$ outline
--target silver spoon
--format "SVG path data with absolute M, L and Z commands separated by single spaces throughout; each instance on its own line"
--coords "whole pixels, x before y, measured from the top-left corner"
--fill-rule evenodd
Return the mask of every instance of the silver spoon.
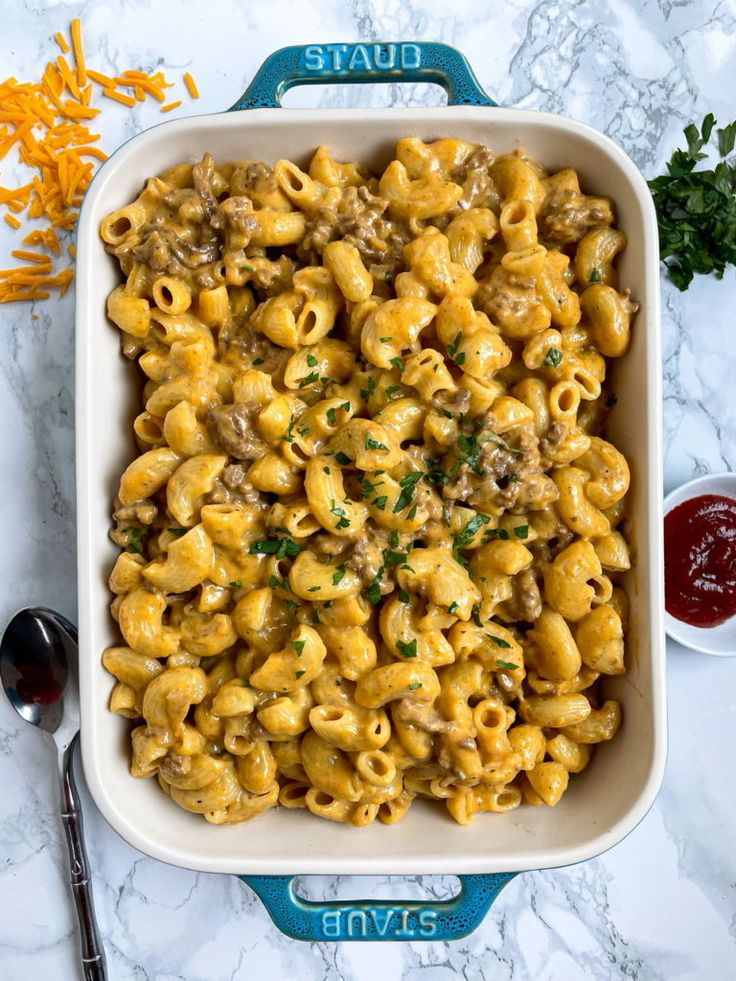
M 82 964 L 85 981 L 106 981 L 107 976 L 104 952 L 97 932 L 83 836 L 82 816 L 78 806 L 78 795 L 73 772 L 73 754 L 79 738 L 79 706 L 75 675 L 69 669 L 70 661 L 75 667 L 77 659 L 77 632 L 75 627 L 60 614 L 41 606 L 22 610 L 14 616 L 4 631 L 0 645 L 0 680 L 10 703 L 24 720 L 52 735 L 56 744 L 61 785 L 61 815 L 64 825 L 70 865 L 70 879 L 80 933 Z

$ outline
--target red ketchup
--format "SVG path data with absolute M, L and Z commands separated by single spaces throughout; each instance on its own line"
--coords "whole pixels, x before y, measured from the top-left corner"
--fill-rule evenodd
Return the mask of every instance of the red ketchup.
M 665 575 L 666 609 L 673 617 L 699 627 L 715 627 L 736 613 L 736 499 L 715 495 L 704 495 L 686 501 L 672 509 L 665 517 Z

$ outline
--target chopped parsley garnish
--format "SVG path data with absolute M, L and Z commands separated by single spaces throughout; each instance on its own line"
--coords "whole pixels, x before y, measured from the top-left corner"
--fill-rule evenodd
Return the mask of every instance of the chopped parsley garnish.
M 420 471 L 413 471 L 400 478 L 399 483 L 401 490 L 393 509 L 393 513 L 398 513 L 410 504 L 413 498 L 415 486 L 424 474 Z
M 401 391 L 402 387 L 400 384 L 393 384 L 386 387 L 385 392 L 388 399 L 391 399 L 393 395 Z
M 315 367 L 318 363 L 318 359 L 312 354 L 308 354 L 306 359 L 308 367 Z
M 252 363 L 254 367 L 255 366 L 261 365 L 265 363 L 264 359 L 259 357 L 260 358 L 255 358 Z
M 463 332 L 461 331 L 456 334 L 454 339 L 447 347 L 447 352 L 452 359 L 454 360 L 461 343 L 463 339 Z
M 398 593 L 398 598 L 402 603 L 406 604 L 410 604 L 410 598 L 408 593 L 401 588 Z
M 485 636 L 499 647 L 501 648 L 510 649 L 512 645 L 502 638 L 491 634 L 486 633 Z
M 561 351 L 554 347 L 550 347 L 547 351 L 542 363 L 542 367 L 556 368 L 560 365 L 563 359 L 563 355 Z
M 457 551 L 463 548 L 467 548 L 481 527 L 490 522 L 490 516 L 480 513 L 475 515 L 455 538 L 453 549 Z
M 415 637 L 410 642 L 406 642 L 399 640 L 396 641 L 397 648 L 401 656 L 405 658 L 413 658 L 417 656 L 417 641 Z
M 398 356 L 391 359 L 390 363 L 398 370 L 402 372 L 405 368 L 403 360 Z
M 300 670 L 295 672 L 295 676 L 297 680 L 301 678 L 306 672 L 305 670 Z
M 317 586 L 309 587 L 307 591 L 312 592 L 320 591 L 321 588 L 318 584 Z
M 428 472 L 424 474 L 424 478 L 428 483 L 437 485 L 438 486 L 443 486 L 448 483 L 450 478 L 441 467 L 438 461 L 432 460 L 427 461 L 430 468 Z
M 388 447 L 385 445 L 373 439 L 366 433 L 364 437 L 364 448 L 367 450 L 378 450 L 384 452 L 388 452 Z
M 520 479 L 518 475 L 516 474 L 510 474 L 508 478 L 509 483 L 519 483 Z
M 177 537 L 183 536 L 187 531 L 187 529 L 183 528 L 174 527 L 170 527 L 166 530 Z
M 497 659 L 496 662 L 497 667 L 502 669 L 509 670 L 513 670 L 518 669 L 519 665 L 512 662 L 508 662 L 503 660 Z
M 367 401 L 376 389 L 376 383 L 375 379 L 370 375 L 367 380 L 367 389 L 360 389 L 360 397 Z
M 381 495 L 373 500 L 372 505 L 381 511 L 385 510 L 387 499 L 387 495 Z
M 453 601 L 448 608 L 448 612 L 449 614 L 453 614 L 457 611 L 459 607 L 457 602 Z
M 279 559 L 286 557 L 295 557 L 301 552 L 301 546 L 291 538 L 280 538 L 264 539 L 251 544 L 249 548 L 249 554 L 271 554 L 275 556 Z
M 525 540 L 528 538 L 529 530 L 529 525 L 522 525 L 514 528 L 515 535 L 518 539 Z
M 360 484 L 362 496 L 365 498 L 369 498 L 383 482 L 379 481 L 374 483 L 368 477 L 361 479 Z
M 342 685 L 342 679 L 338 677 L 338 678 L 335 679 L 335 685 L 339 687 L 343 686 Z
M 286 591 L 291 592 L 290 585 L 287 578 L 285 577 L 282 579 L 276 577 L 272 575 L 269 578 L 268 582 L 268 586 L 272 588 L 280 588 Z
M 688 150 L 676 149 L 667 165 L 667 173 L 649 181 L 658 219 L 660 256 L 666 267 L 669 277 L 680 290 L 686 290 L 694 275 L 713 273 L 720 279 L 728 265 L 736 264 L 736 164 L 725 159 L 733 151 L 736 140 L 736 122 L 717 130 L 718 151 L 721 159 L 713 169 L 695 170 L 696 164 L 707 156 L 703 149 L 710 141 L 716 122 L 713 113 L 705 115 L 700 131 L 692 123 L 684 129 Z
M 300 604 L 297 600 L 285 599 L 284 604 L 290 609 L 295 610 L 300 608 Z
M 383 553 L 384 562 L 387 568 L 390 569 L 403 563 L 407 557 L 406 553 L 402 552 L 397 552 L 386 548 Z
M 304 640 L 296 640 L 292 642 L 292 645 L 297 654 L 297 656 L 301 657 L 303 653 L 305 642 Z
M 388 286 L 392 286 L 394 282 L 394 275 L 392 271 L 387 271 L 384 276 L 384 281 Z
M 387 343 L 391 341 L 392 340 L 392 336 L 389 336 L 385 337 L 381 337 L 380 340 L 381 343 Z
M 380 601 L 381 598 L 380 583 L 383 577 L 385 569 L 381 565 L 374 579 L 364 593 L 365 598 L 373 605 L 377 605 Z
M 331 407 L 326 410 L 326 416 L 329 423 L 332 426 L 336 425 L 336 409 L 333 407 Z
M 345 510 L 336 504 L 335 500 L 332 500 L 330 508 L 330 513 L 337 517 L 338 520 L 335 526 L 336 530 L 341 530 L 350 526 L 350 521 Z
M 496 433 L 492 432 L 488 432 L 484 435 L 486 440 L 499 446 L 506 451 L 513 454 L 520 455 L 524 452 L 521 448 L 511 446 L 506 440 Z
M 415 682 L 408 685 L 408 690 L 416 690 L 423 687 L 421 682 Z
M 407 514 L 407 518 L 410 522 L 416 517 L 418 507 L 415 503 L 411 508 Z
M 342 580 L 346 574 L 346 566 L 342 563 L 336 570 L 333 574 L 332 579 L 332 585 L 338 585 Z
M 255 272 L 255 267 L 249 264 L 244 264 L 239 267 L 239 272 L 248 272 L 250 273 Z
M 590 275 L 589 280 L 590 283 L 597 283 L 601 282 L 602 277 L 599 268 L 593 268 Z
M 232 580 L 234 581 L 230 581 L 229 585 L 231 588 L 238 589 L 242 588 L 242 581 L 240 580 Z
M 484 543 L 494 539 L 505 540 L 509 540 L 510 538 L 509 533 L 504 529 L 490 529 L 484 533 L 483 539 Z
M 346 466 L 350 465 L 353 461 L 344 452 L 340 451 L 335 454 L 335 458 L 336 462 L 342 466 Z
M 291 443 L 294 441 L 293 428 L 296 421 L 293 415 L 290 419 L 289 425 L 287 431 L 287 433 L 282 436 L 282 440 Z
M 396 548 L 399 543 L 399 534 L 397 530 L 392 530 L 390 534 L 390 544 L 392 548 Z
M 480 610 L 478 604 L 473 604 L 472 609 L 472 618 L 473 622 L 476 626 L 481 627 L 482 623 L 480 616 Z
M 483 476 L 483 471 L 480 464 L 480 457 L 481 446 L 476 435 L 459 434 L 457 445 L 460 454 L 459 461 L 460 464 L 467 464 L 470 469 L 479 476 Z
M 300 389 L 308 386 L 320 380 L 319 372 L 313 371 L 299 381 L 299 387 Z
M 131 528 L 129 531 L 129 546 L 138 554 L 143 554 L 143 544 L 142 540 L 143 528 Z
M 323 466 L 323 471 L 326 475 L 330 475 L 331 473 L 331 469 L 327 466 Z
M 312 610 L 312 614 L 311 616 L 313 625 L 319 625 L 321 622 L 318 609 L 315 606 Z

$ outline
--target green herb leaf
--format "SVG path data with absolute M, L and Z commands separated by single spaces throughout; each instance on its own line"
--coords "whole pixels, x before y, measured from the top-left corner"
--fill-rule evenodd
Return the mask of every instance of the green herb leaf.
M 453 549 L 456 552 L 463 548 L 467 548 L 474 538 L 481 527 L 490 522 L 490 516 L 479 513 L 474 516 L 466 525 L 460 533 L 455 537 Z
M 253 366 L 256 366 L 264 364 L 264 359 L 259 357 L 260 358 L 255 358 L 252 363 Z
M 297 656 L 301 657 L 303 653 L 305 642 L 304 640 L 296 640 L 292 642 L 292 645 L 297 654 Z
M 282 436 L 282 440 L 291 443 L 294 441 L 293 428 L 296 421 L 293 415 L 289 423 L 288 429 L 286 434 Z
M 337 585 L 341 582 L 344 577 L 346 573 L 346 566 L 342 563 L 336 570 L 333 574 L 332 579 L 332 584 Z
M 510 649 L 512 645 L 502 638 L 491 634 L 486 633 L 485 636 L 500 648 Z
M 289 609 L 296 610 L 300 608 L 300 604 L 297 600 L 285 599 L 284 603 Z
M 269 578 L 268 582 L 268 586 L 272 588 L 280 588 L 291 593 L 291 589 L 287 578 L 280 579 L 272 575 Z
M 405 366 L 403 360 L 398 356 L 391 359 L 390 363 L 399 371 L 403 372 Z
M 398 513 L 410 504 L 413 498 L 415 486 L 424 475 L 421 471 L 413 471 L 400 478 L 399 483 L 401 490 L 393 509 L 393 513 Z
M 132 550 L 138 554 L 144 554 L 142 537 L 143 533 L 143 529 L 138 527 L 129 529 L 129 545 L 132 549 Z
M 340 451 L 335 454 L 335 458 L 336 462 L 342 466 L 346 466 L 350 465 L 353 461 L 344 452 Z
M 590 275 L 589 280 L 590 283 L 597 283 L 601 282 L 602 277 L 599 268 L 593 268 Z
M 333 500 L 332 500 L 330 508 L 330 513 L 337 517 L 338 520 L 335 526 L 336 530 L 341 530 L 350 526 L 350 520 L 347 515 L 347 512 L 342 508 Z
M 312 592 L 320 591 L 321 588 L 318 584 L 317 586 L 309 587 L 307 591 Z
M 410 598 L 408 593 L 401 588 L 398 592 L 398 598 L 402 603 L 406 604 L 410 604 Z
M 519 665 L 512 662 L 505 661 L 497 658 L 496 663 L 497 667 L 502 669 L 509 670 L 513 670 L 518 669 Z
M 400 384 L 393 384 L 386 387 L 385 392 L 388 399 L 391 399 L 393 395 L 401 391 L 402 387 Z
M 170 527 L 166 530 L 177 537 L 180 537 L 187 533 L 187 528 Z
M 326 416 L 328 421 L 331 426 L 336 426 L 336 409 L 333 407 L 329 407 L 326 411 Z
M 547 351 L 544 359 L 542 362 L 542 367 L 556 368 L 560 365 L 563 359 L 563 355 L 561 351 L 554 347 L 550 347 Z
M 306 672 L 305 670 L 300 670 L 295 672 L 295 676 L 297 680 L 301 678 Z
M 711 138 L 716 122 L 710 112 L 704 119 L 700 131 L 691 123 L 684 131 L 688 150 L 676 149 L 667 165 L 667 173 L 659 176 L 649 182 L 658 218 L 660 255 L 670 278 L 679 290 L 686 290 L 695 275 L 713 273 L 721 279 L 727 266 L 736 264 L 736 167 L 723 159 L 712 168 L 696 170 L 696 166 L 707 154 L 701 151 Z M 733 150 L 736 140 L 736 121 L 718 130 L 718 150 L 722 159 Z
M 249 548 L 249 554 L 271 554 L 280 559 L 286 557 L 294 558 L 301 552 L 301 546 L 291 539 L 292 538 L 282 538 L 264 539 L 251 544 Z
M 372 503 L 374 507 L 382 511 L 386 509 L 385 508 L 387 503 L 387 496 L 383 495 L 374 499 Z
M 390 546 L 395 549 L 399 543 L 399 534 L 397 530 L 392 530 L 390 534 Z
M 250 273 L 255 272 L 255 267 L 249 264 L 244 264 L 239 267 L 239 272 L 246 272 Z
M 299 387 L 300 389 L 308 386 L 320 380 L 319 372 L 313 371 L 299 381 Z
M 229 585 L 231 588 L 238 589 L 242 588 L 242 581 L 240 580 L 232 580 L 234 581 L 230 581 Z
M 463 332 L 459 331 L 455 336 L 453 340 L 447 347 L 447 352 L 452 359 L 454 360 L 456 354 L 463 339 Z
M 413 658 L 417 656 L 417 640 L 415 638 L 409 642 L 404 642 L 400 640 L 395 641 L 397 648 L 401 656 L 405 658 Z
M 393 550 L 388 549 L 383 552 L 384 563 L 389 570 L 399 565 L 406 560 L 406 553 L 393 551 Z
M 408 690 L 416 690 L 423 687 L 421 682 L 416 682 L 408 685 Z
M 360 389 L 360 395 L 363 400 L 367 401 L 371 396 L 374 392 L 376 388 L 376 383 L 375 379 L 370 375 L 367 380 L 367 389 Z
M 366 433 L 364 437 L 364 447 L 367 451 L 372 449 L 377 450 L 384 452 L 388 452 L 388 447 L 384 444 L 378 442 L 372 438 Z
M 364 593 L 365 598 L 373 605 L 377 605 L 380 601 L 381 597 L 380 587 L 380 583 L 383 577 L 385 569 L 381 565 L 374 579 Z
M 518 539 L 524 540 L 528 539 L 529 531 L 529 525 L 523 525 L 521 526 L 517 526 L 513 529 L 515 534 Z
M 449 614 L 453 614 L 457 611 L 459 607 L 457 602 L 453 601 L 448 608 L 448 612 Z

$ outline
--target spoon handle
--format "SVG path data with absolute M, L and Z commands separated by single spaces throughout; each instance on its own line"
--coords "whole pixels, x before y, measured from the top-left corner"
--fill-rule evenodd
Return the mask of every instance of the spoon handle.
M 82 815 L 78 805 L 78 794 L 73 771 L 73 754 L 80 737 L 78 732 L 64 752 L 62 779 L 61 814 L 65 830 L 70 867 L 70 880 L 80 933 L 83 972 L 85 981 L 106 981 L 107 975 L 104 951 L 97 931 L 91 885 L 89 878 L 86 852 L 84 843 Z

